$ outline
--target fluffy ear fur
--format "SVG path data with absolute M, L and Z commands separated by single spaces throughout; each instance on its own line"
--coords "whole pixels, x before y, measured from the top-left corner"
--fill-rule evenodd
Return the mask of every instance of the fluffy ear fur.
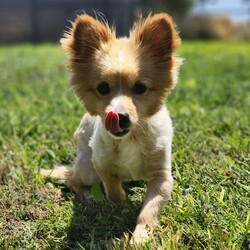
M 145 49 L 150 52 L 152 56 L 160 62 L 168 61 L 171 57 L 172 52 L 179 46 L 181 41 L 176 30 L 173 22 L 171 17 L 165 14 L 156 14 L 155 16 L 149 17 L 144 21 L 142 20 L 136 24 L 132 31 L 130 35 L 139 46 Z
M 106 23 L 103 23 L 87 15 L 82 15 L 77 17 L 77 18 L 73 25 L 72 29 L 66 34 L 65 33 L 65 38 L 61 39 L 61 44 L 69 54 L 70 58 L 72 62 L 78 62 L 82 63 L 89 62 L 91 58 L 95 51 L 99 49 L 102 43 L 106 43 L 114 37 L 114 35 Z

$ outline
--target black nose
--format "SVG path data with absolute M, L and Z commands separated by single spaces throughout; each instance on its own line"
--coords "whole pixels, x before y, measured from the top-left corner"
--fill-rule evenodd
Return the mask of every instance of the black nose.
M 121 129 L 128 129 L 130 127 L 131 123 L 129 116 L 129 114 L 127 113 L 118 113 L 119 119 L 119 125 Z

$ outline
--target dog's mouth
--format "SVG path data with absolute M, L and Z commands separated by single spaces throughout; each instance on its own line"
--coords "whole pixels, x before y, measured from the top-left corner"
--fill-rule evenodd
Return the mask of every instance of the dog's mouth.
M 114 133 L 110 131 L 109 132 L 116 137 L 121 137 L 125 135 L 130 131 L 128 130 L 124 130 L 121 132 Z
M 113 136 L 117 137 L 121 137 L 125 135 L 129 132 L 129 129 L 124 127 L 123 128 L 124 122 L 120 122 L 123 121 L 119 118 L 119 114 L 115 112 L 110 111 L 107 115 L 105 121 L 105 126 L 106 130 L 110 132 Z

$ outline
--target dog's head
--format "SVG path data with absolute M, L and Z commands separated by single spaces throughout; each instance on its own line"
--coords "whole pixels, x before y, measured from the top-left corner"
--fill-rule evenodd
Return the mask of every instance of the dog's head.
M 68 53 L 69 66 L 72 72 L 70 84 L 77 95 L 84 104 L 88 112 L 93 115 L 97 115 L 101 116 L 105 125 L 107 130 L 116 137 L 121 137 L 126 134 L 139 124 L 140 120 L 144 120 L 153 115 L 160 109 L 164 102 L 167 95 L 174 87 L 176 83 L 178 74 L 178 69 L 181 63 L 181 59 L 174 54 L 175 50 L 180 44 L 180 40 L 174 24 L 171 18 L 165 14 L 158 14 L 143 20 L 138 21 L 131 30 L 129 38 L 121 38 L 117 39 L 114 32 L 109 28 L 107 24 L 99 21 L 87 15 L 78 16 L 71 30 L 62 40 L 62 45 Z

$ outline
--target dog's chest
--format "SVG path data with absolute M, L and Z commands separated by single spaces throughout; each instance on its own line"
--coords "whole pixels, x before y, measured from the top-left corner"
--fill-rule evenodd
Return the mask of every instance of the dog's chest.
M 145 167 L 143 163 L 143 146 L 139 144 L 135 143 L 129 143 L 125 142 L 115 146 L 114 148 L 113 163 L 111 169 L 112 173 L 117 175 L 122 178 L 135 180 L 144 178 L 144 167 Z
M 116 140 L 112 142 L 99 141 L 93 149 L 93 154 L 94 162 L 97 163 L 97 167 L 101 168 L 105 168 L 113 174 L 124 180 L 137 180 L 146 178 L 145 173 L 144 150 L 144 146 L 137 142 L 125 141 L 116 141 Z

